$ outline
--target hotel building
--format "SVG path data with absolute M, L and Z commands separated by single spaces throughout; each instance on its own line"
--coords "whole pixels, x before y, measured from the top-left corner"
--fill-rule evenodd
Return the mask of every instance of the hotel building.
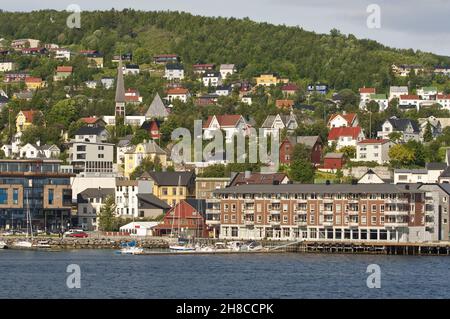
M 425 227 L 425 191 L 419 189 L 416 185 L 367 184 L 363 185 L 335 184 L 288 184 L 284 185 L 242 185 L 215 191 L 214 198 L 209 200 L 207 216 L 213 216 L 216 220 L 220 215 L 220 239 L 242 239 L 257 240 L 261 239 L 280 240 L 344 240 L 367 241 L 392 241 L 405 242 L 431 240 L 431 235 Z

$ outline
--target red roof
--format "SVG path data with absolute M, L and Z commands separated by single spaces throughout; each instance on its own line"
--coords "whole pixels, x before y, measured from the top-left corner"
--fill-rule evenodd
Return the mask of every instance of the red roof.
M 171 88 L 173 89 L 169 89 L 167 92 L 168 95 L 184 95 L 189 93 L 188 89 L 182 88 Z
M 281 108 L 292 108 L 294 105 L 294 101 L 292 100 L 286 99 L 288 100 L 276 100 L 276 107 Z
M 177 204 L 169 210 L 166 214 L 162 223 L 156 226 L 156 229 L 162 228 L 163 229 L 168 227 L 171 228 L 176 228 L 180 227 L 187 228 L 185 227 L 192 228 L 197 226 L 190 224 L 188 222 L 189 219 L 198 219 L 202 220 L 203 218 L 201 214 L 192 206 L 184 200 Z M 173 215 L 171 214 L 173 211 Z M 196 212 L 196 214 L 193 213 Z
M 400 98 L 402 100 L 420 100 L 420 97 L 417 95 L 401 95 Z
M 41 111 L 35 110 L 25 110 L 20 112 L 25 116 L 25 118 L 28 123 L 32 123 L 35 115 L 36 114 Z
M 57 72 L 65 72 L 72 73 L 73 69 L 73 67 L 71 66 L 58 66 L 57 68 Z
M 214 68 L 215 65 L 213 64 L 194 64 L 193 67 L 195 69 L 199 69 Z
M 384 144 L 390 141 L 387 139 L 366 139 L 361 141 L 360 140 L 359 144 Z
M 125 98 L 126 102 L 140 102 L 140 96 L 126 95 Z
M 284 91 L 296 91 L 298 90 L 298 86 L 294 84 L 286 84 L 288 85 L 284 85 L 281 90 Z
M 101 119 L 97 117 L 85 117 L 80 119 L 82 120 L 82 121 L 87 124 L 94 124 Z
M 32 83 L 39 83 L 43 81 L 42 78 L 34 77 L 26 77 L 25 80 L 25 82 Z
M 213 116 L 209 116 L 207 121 L 206 122 L 203 126 L 204 128 L 208 128 L 210 125 L 212 121 L 213 117 L 215 117 L 219 123 L 220 127 L 235 127 L 241 118 L 243 116 L 239 115 L 215 115 Z
M 374 94 L 376 93 L 376 89 L 374 88 L 360 88 L 359 91 L 359 93 L 364 94 Z
M 357 139 L 361 132 L 361 127 L 357 126 L 358 127 L 336 127 L 331 129 L 328 136 L 328 140 L 332 140 L 332 141 L 336 140 L 340 137 L 345 136 L 349 136 L 353 138 L 353 139 Z
M 347 122 L 347 125 L 350 126 L 355 120 L 357 116 L 357 114 L 353 113 L 349 113 L 347 114 L 333 114 L 330 118 L 328 123 L 329 123 L 338 116 L 340 116 L 344 118 Z

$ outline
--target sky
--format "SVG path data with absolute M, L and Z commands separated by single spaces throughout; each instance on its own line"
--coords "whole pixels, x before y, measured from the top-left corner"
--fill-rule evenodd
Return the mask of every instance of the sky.
M 43 9 L 65 10 L 70 4 L 78 4 L 82 10 L 102 10 L 130 8 L 149 11 L 159 10 L 186 11 L 197 15 L 233 17 L 239 18 L 248 17 L 253 20 L 292 26 L 299 26 L 306 30 L 326 33 L 335 28 L 346 34 L 352 34 L 359 38 L 367 38 L 375 40 L 392 47 L 401 48 L 410 48 L 450 56 L 450 0 L 296 0 L 147 0 L 22 0 L 16 1 L 0 0 L 0 8 L 6 11 L 29 11 Z M 374 11 L 368 11 L 368 5 L 377 5 L 380 11 L 379 28 L 369 28 L 367 24 L 368 17 L 373 22 Z

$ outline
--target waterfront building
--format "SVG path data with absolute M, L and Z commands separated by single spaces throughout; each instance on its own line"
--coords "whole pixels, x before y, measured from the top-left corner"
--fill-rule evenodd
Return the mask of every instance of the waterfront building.
M 129 177 L 133 172 L 145 159 L 149 159 L 154 162 L 157 158 L 158 159 L 163 168 L 167 168 L 167 154 L 153 139 L 148 141 L 144 141 L 136 146 L 132 146 L 125 152 L 124 157 L 124 176 Z
M 167 203 L 168 205 L 173 206 L 182 201 L 195 196 L 195 174 L 192 170 L 191 172 L 148 172 L 149 177 L 154 183 L 153 190 L 153 194 L 159 198 Z
M 211 208 L 208 213 L 220 214 L 220 238 L 226 239 L 273 240 L 342 240 L 412 242 L 430 240 L 432 236 L 425 226 L 425 191 L 418 189 L 418 185 L 368 184 L 289 184 L 285 185 L 241 185 L 216 191 Z
M 97 217 L 108 196 L 114 198 L 115 192 L 115 188 L 103 188 L 100 187 L 96 188 L 88 188 L 78 194 L 77 199 L 77 207 L 78 227 L 90 231 L 98 229 Z
M 26 228 L 27 222 L 27 211 L 29 211 L 33 228 L 52 230 L 65 229 L 71 225 L 72 190 L 71 189 L 70 179 L 74 174 L 62 173 L 60 169 L 61 161 L 57 160 L 51 160 L 33 159 L 31 160 L 0 160 L 0 229 L 19 229 Z

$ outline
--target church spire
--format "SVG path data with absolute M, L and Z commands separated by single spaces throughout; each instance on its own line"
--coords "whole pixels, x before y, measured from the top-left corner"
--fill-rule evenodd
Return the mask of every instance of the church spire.
M 125 90 L 123 74 L 122 60 L 120 55 L 118 70 L 118 73 L 116 85 L 115 104 L 115 115 L 116 117 L 120 116 L 125 117 Z

